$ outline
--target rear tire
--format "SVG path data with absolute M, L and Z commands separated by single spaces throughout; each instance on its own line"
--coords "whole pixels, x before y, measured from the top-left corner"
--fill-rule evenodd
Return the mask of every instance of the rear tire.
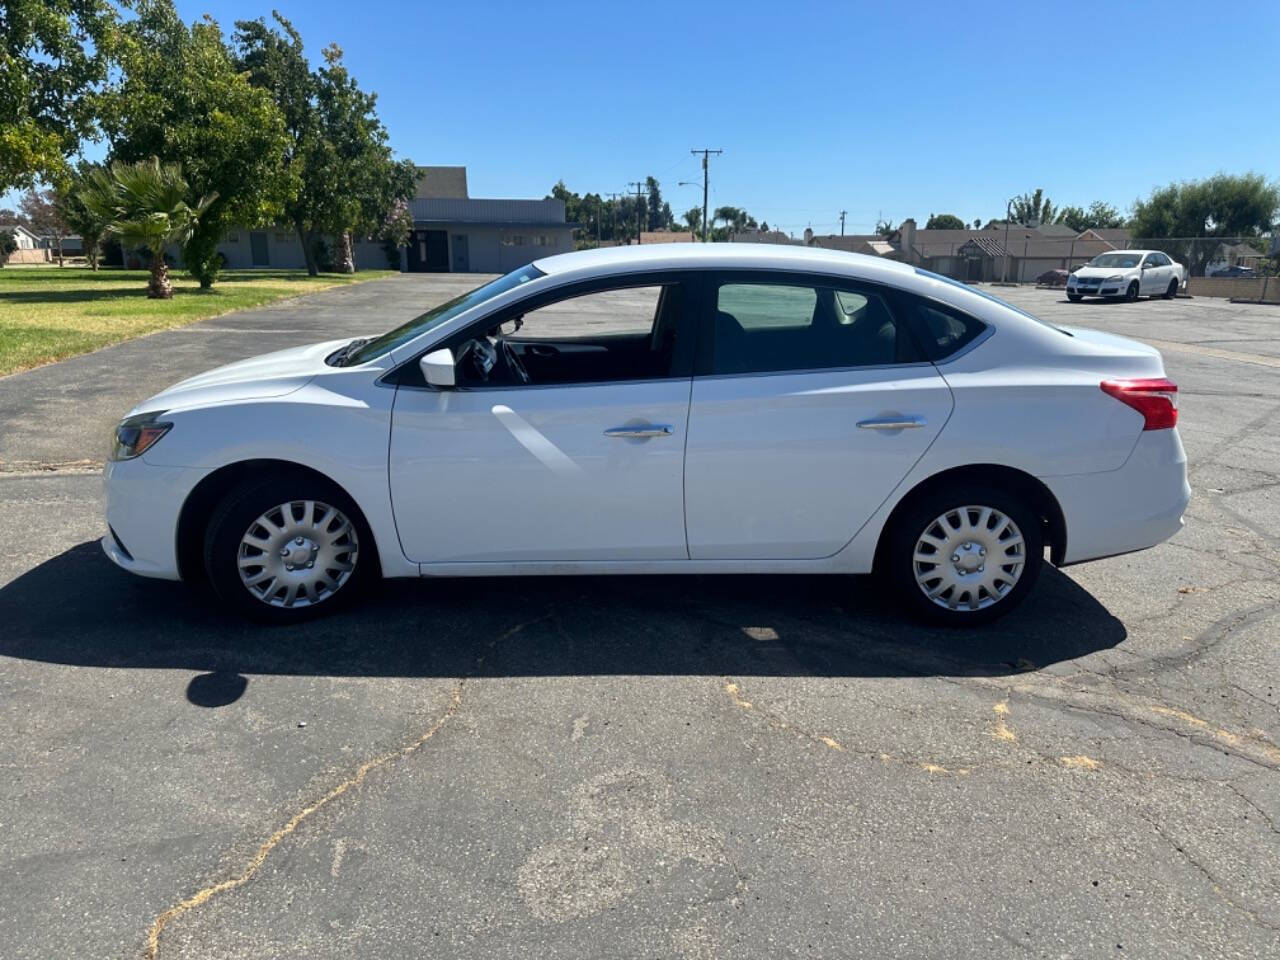
M 1129 302 L 1134 302 L 1138 300 L 1139 296 L 1139 285 L 1137 281 L 1132 281 L 1127 290 L 1125 296 L 1125 300 Z
M 913 504 L 895 523 L 884 557 L 885 576 L 907 610 L 917 619 L 949 628 L 987 624 L 1014 609 L 1032 588 L 1042 566 L 1044 542 L 1039 517 L 1020 497 L 998 488 L 974 483 L 930 493 Z
M 1178 292 L 1179 284 L 1176 278 L 1171 280 L 1168 288 L 1164 296 L 1165 299 L 1170 300 L 1176 298 Z
M 300 622 L 338 610 L 353 599 L 377 574 L 378 562 L 372 534 L 354 502 L 335 485 L 305 473 L 286 474 L 247 482 L 229 492 L 212 513 L 204 538 L 204 563 L 210 582 L 221 603 L 241 616 L 264 623 L 281 625 Z

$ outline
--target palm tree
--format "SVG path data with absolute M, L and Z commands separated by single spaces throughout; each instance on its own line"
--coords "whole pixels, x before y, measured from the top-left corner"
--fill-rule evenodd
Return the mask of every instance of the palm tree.
M 170 299 L 173 294 L 164 251 L 170 244 L 183 245 L 192 235 L 201 217 L 216 198 L 216 194 L 203 197 L 193 205 L 187 202 L 188 185 L 178 164 L 162 164 L 154 156 L 151 160 L 128 164 L 114 163 L 109 172 L 99 169 L 91 171 L 85 180 L 81 201 L 106 223 L 106 232 L 120 238 L 124 245 L 146 249 L 151 257 L 151 275 L 147 290 L 148 298 Z

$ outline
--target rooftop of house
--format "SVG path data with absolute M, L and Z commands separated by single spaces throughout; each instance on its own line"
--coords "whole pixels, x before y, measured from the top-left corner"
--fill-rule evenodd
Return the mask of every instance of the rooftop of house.
M 414 198 L 451 199 L 465 199 L 469 196 L 468 192 L 466 166 L 417 166 L 418 176 Z

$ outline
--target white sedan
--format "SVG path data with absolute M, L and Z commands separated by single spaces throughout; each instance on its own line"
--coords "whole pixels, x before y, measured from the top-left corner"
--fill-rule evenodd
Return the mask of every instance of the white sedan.
M 798 247 L 716 244 L 603 249 L 541 259 L 437 307 L 381 337 L 302 346 L 223 367 L 180 383 L 137 406 L 117 428 L 106 478 L 106 554 L 127 571 L 171 580 L 207 577 L 226 606 L 257 619 L 287 622 L 335 608 L 380 576 L 750 573 L 882 574 L 909 610 L 936 623 L 975 625 L 1011 610 L 1031 589 L 1045 557 L 1060 565 L 1152 547 L 1178 531 L 1189 495 L 1173 385 L 1155 349 L 1108 333 L 1054 326 L 958 282 L 883 259 Z
M 1137 300 L 1139 296 L 1174 298 L 1185 281 L 1185 268 L 1160 251 L 1142 250 L 1124 250 L 1098 255 L 1068 276 L 1067 298 L 1076 303 L 1086 295 L 1107 298 L 1121 298 L 1131 301 Z

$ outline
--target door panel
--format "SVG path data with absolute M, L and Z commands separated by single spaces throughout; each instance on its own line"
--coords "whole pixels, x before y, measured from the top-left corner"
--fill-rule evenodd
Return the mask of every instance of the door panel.
M 400 388 L 395 401 L 390 448 L 390 484 L 397 527 L 405 554 L 415 562 L 484 561 L 654 560 L 687 559 L 682 488 L 683 455 L 691 382 L 688 378 L 641 382 L 440 391 Z M 670 427 L 670 433 L 644 438 L 606 436 L 605 431 L 621 427 Z
M 686 518 L 691 559 L 801 559 L 831 556 L 843 547 L 911 469 L 943 427 L 952 409 L 952 392 L 931 364 L 904 367 L 696 379 L 692 393 L 685 470 Z M 884 430 L 857 423 L 888 418 L 920 418 L 920 427 Z

